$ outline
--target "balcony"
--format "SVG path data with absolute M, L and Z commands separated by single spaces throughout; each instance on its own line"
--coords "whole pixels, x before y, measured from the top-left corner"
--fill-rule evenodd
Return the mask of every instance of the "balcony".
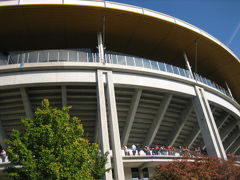
M 99 63 L 99 57 L 98 53 L 92 50 L 88 49 L 78 49 L 74 50 L 44 50 L 38 51 L 16 52 L 12 52 L 8 55 L 0 55 L 0 65 L 18 64 L 23 68 L 25 63 L 33 63 L 56 62 L 78 62 L 95 63 Z M 105 52 L 105 63 L 110 64 L 115 64 L 125 66 L 131 66 L 145 68 L 159 71 L 166 72 L 181 76 L 183 77 L 192 79 L 189 71 L 185 69 L 161 62 L 155 61 L 148 59 L 118 53 L 112 52 Z M 227 90 L 220 86 L 216 83 L 200 75 L 195 73 L 195 80 L 208 86 L 231 98 L 232 98 L 231 94 Z

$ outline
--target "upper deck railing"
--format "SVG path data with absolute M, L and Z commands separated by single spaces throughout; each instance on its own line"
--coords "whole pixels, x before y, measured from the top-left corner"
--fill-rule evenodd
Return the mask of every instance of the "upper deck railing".
M 33 63 L 56 62 L 84 62 L 89 63 L 93 62 L 96 63 L 100 63 L 98 53 L 93 50 L 87 49 L 78 49 L 74 50 L 44 50 L 38 51 L 16 52 L 12 52 L 8 55 L 0 55 L 0 65 L 18 64 L 23 67 L 25 63 Z M 128 55 L 112 52 L 105 52 L 105 63 L 112 64 L 116 64 L 126 66 L 132 66 L 139 67 L 166 72 L 178 75 L 184 77 L 192 79 L 189 71 L 185 69 L 161 62 L 134 56 Z M 230 93 L 225 89 L 220 86 L 216 83 L 198 74 L 194 74 L 195 76 L 195 80 L 213 88 L 226 95 L 232 98 Z

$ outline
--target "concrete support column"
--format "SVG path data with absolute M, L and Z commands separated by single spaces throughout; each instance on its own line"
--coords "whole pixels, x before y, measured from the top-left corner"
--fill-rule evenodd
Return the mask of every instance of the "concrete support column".
M 98 120 L 99 126 L 98 126 L 100 130 L 98 131 L 100 136 L 100 146 L 103 153 L 110 152 L 110 148 L 108 131 L 107 116 L 107 112 L 105 99 L 104 80 L 103 72 L 99 70 L 97 72 L 97 95 L 98 113 Z M 112 180 L 112 172 L 111 170 L 105 174 L 105 180 Z M 108 159 L 108 163 L 107 163 L 105 168 L 111 168 L 111 158 L 109 154 Z
M 192 79 L 194 79 L 194 76 L 189 62 L 188 59 L 186 52 L 183 52 L 184 59 L 186 63 L 186 66 L 190 73 Z
M 197 117 L 201 132 L 202 132 L 204 142 L 206 146 L 208 154 L 211 156 L 215 156 L 220 158 L 227 159 L 219 133 L 216 125 L 214 119 L 210 106 L 207 99 L 206 100 L 204 89 L 203 89 L 199 87 L 195 86 L 196 97 L 193 100 L 193 102 Z
M 115 93 L 113 81 L 112 72 L 110 71 L 108 71 L 106 80 L 107 90 L 108 109 L 109 115 L 108 113 L 109 121 L 110 132 L 111 136 L 112 152 L 114 167 L 114 176 L 116 180 L 124 180 L 124 173 L 121 148 L 120 138 L 118 121 L 116 104 Z
M 62 100 L 62 106 L 67 106 L 67 90 L 66 86 L 61 86 L 61 90 Z
M 25 88 L 23 87 L 21 87 L 20 90 L 21 94 L 24 107 L 25 113 L 27 118 L 33 118 L 33 113 L 29 97 L 27 93 Z
M 128 139 L 129 139 L 130 132 L 132 128 L 133 123 L 137 110 L 140 100 L 142 92 L 142 90 L 138 89 L 136 89 L 132 100 L 130 108 L 129 113 L 126 120 L 125 126 L 122 132 L 122 144 L 125 145 L 128 143 Z
M 0 120 L 0 143 L 2 147 L 2 148 L 6 149 L 6 147 L 7 147 L 5 142 L 6 136 L 5 132 L 2 125 L 2 123 Z
M 159 110 L 158 111 L 153 122 L 145 139 L 144 144 L 145 145 L 150 146 L 154 140 L 155 137 L 159 129 L 164 117 L 166 112 L 167 112 L 168 106 L 169 106 L 173 95 L 171 94 L 166 94 L 160 104 Z
M 143 172 L 141 168 L 138 168 L 139 178 L 139 180 L 143 180 L 144 176 L 143 178 Z
M 97 36 L 98 40 L 98 46 L 99 58 L 99 62 L 105 63 L 103 62 L 105 62 L 104 59 L 104 48 L 102 34 L 101 32 L 98 32 Z

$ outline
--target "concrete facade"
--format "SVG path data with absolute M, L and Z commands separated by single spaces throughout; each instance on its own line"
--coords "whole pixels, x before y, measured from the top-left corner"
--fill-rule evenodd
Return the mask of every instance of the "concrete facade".
M 111 152 L 106 167 L 114 169 L 105 175 L 105 180 L 115 179 L 120 180 L 136 178 L 141 179 L 147 179 L 154 174 L 154 168 L 157 164 L 172 161 L 175 156 L 165 155 L 147 156 L 142 151 L 140 156 L 125 156 L 122 147 L 126 145 L 130 149 L 133 144 L 153 146 L 157 145 L 187 146 L 191 148 L 200 147 L 207 150 L 208 155 L 226 159 L 226 153 L 240 154 L 240 107 L 238 99 L 239 95 L 238 88 L 231 78 L 231 71 L 226 75 L 227 79 L 210 75 L 210 69 L 206 70 L 207 78 L 201 75 L 205 70 L 201 68 L 196 75 L 191 68 L 191 52 L 184 53 L 181 62 L 171 65 L 172 61 L 160 62 L 158 58 L 146 59 L 142 49 L 135 44 L 136 49 L 124 50 L 125 46 L 117 35 L 112 38 L 119 42 L 116 46 L 110 41 L 104 39 L 115 33 L 113 25 L 105 27 L 104 22 L 109 20 L 99 18 L 96 22 L 101 22 L 101 27 L 96 29 L 83 20 L 84 30 L 79 35 L 83 40 L 82 44 L 77 44 L 70 36 L 68 46 L 64 45 L 60 48 L 56 45 L 51 44 L 51 40 L 41 45 L 26 50 L 21 45 L 11 46 L 7 44 L 0 48 L 0 141 L 1 145 L 5 147 L 4 140 L 10 133 L 13 128 L 21 129 L 20 121 L 22 117 L 32 117 L 34 111 L 43 98 L 48 98 L 54 107 L 72 106 L 70 114 L 80 117 L 86 132 L 86 138 L 99 144 L 103 152 Z M 151 17 L 167 29 L 168 23 L 179 28 L 179 26 L 190 33 L 197 33 L 203 37 L 207 38 L 206 44 L 214 44 L 214 48 L 221 48 L 226 55 L 231 55 L 230 60 L 239 66 L 239 60 L 232 52 L 214 38 L 195 27 L 175 18 L 145 9 L 111 2 L 99 1 L 52 1 L 44 4 L 36 0 L 26 0 L 16 1 L 1 1 L 0 13 L 4 14 L 5 10 L 17 7 L 25 9 L 27 4 L 29 9 L 34 8 L 47 9 L 50 5 L 54 9 L 57 5 L 80 8 L 87 13 L 90 8 L 93 12 L 104 9 L 116 15 L 120 12 L 130 18 L 135 13 L 147 18 Z M 221 85 L 227 83 L 229 87 L 222 88 L 215 83 L 216 78 Z M 145 46 L 153 45 L 157 42 L 146 41 Z M 178 53 L 173 51 L 165 56 L 171 58 L 171 54 Z M 124 31 L 122 36 L 124 40 L 128 36 Z M 178 51 L 183 52 L 186 50 L 180 46 Z M 166 45 L 166 51 L 172 49 Z M 147 53 L 146 57 L 151 57 L 151 53 Z M 75 33 L 74 29 L 67 29 Z M 145 39 L 152 39 L 146 35 Z M 174 36 L 181 36 L 181 33 Z M 89 44 L 93 40 L 94 44 Z M 95 35 L 91 34 L 92 30 Z

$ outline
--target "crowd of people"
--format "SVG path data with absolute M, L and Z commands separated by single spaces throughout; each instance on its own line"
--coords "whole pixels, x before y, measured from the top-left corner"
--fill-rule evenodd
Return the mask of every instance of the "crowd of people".
M 135 156 L 136 155 L 174 155 L 172 156 L 192 155 L 196 156 L 203 155 L 207 155 L 207 152 L 199 147 L 195 148 L 191 148 L 181 146 L 177 147 L 174 147 L 170 145 L 166 146 L 160 146 L 156 145 L 151 147 L 147 146 L 141 146 L 138 144 L 133 144 L 129 149 L 125 144 L 123 147 L 124 152 L 125 156 L 131 155 Z

